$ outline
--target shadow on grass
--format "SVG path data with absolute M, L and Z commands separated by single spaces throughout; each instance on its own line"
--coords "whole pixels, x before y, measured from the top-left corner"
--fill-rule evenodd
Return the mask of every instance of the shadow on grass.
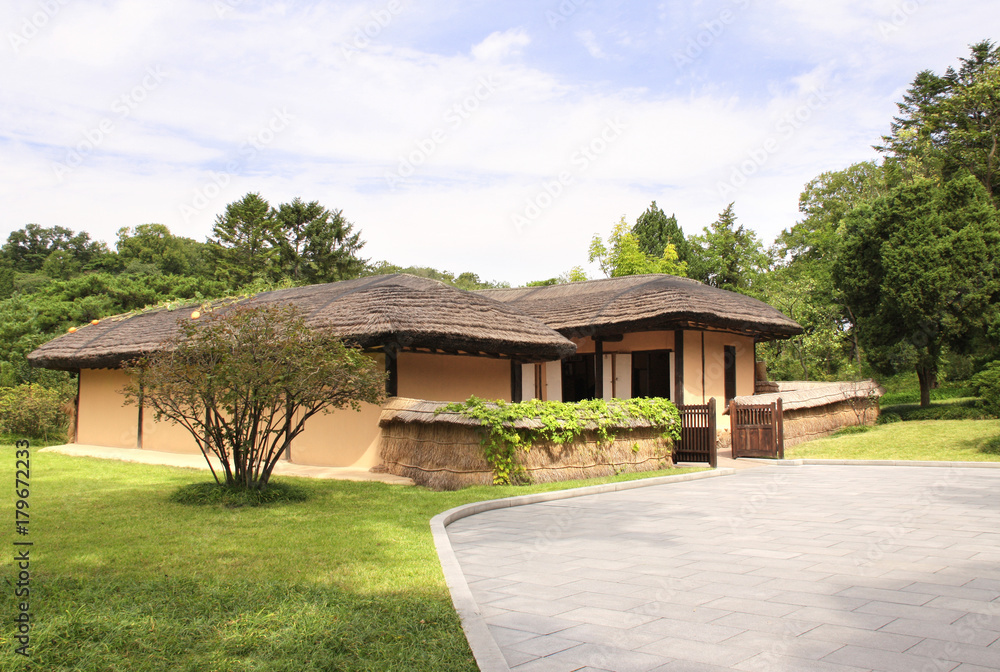
M 926 407 L 915 404 L 901 404 L 882 406 L 881 415 L 894 415 L 905 421 L 928 420 L 982 420 L 995 419 L 994 415 L 988 412 L 977 398 L 962 398 L 952 402 L 932 403 Z
M 988 440 L 978 448 L 979 452 L 991 455 L 1000 455 L 1000 435 Z

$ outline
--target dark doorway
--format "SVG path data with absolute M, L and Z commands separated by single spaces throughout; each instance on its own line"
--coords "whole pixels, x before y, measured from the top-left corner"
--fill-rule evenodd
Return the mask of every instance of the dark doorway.
M 726 406 L 736 395 L 736 348 L 733 346 L 724 346 L 725 372 L 725 386 Z
M 578 401 L 595 398 L 596 388 L 596 358 L 594 354 L 573 355 L 562 360 L 562 400 L 567 402 Z
M 632 352 L 632 398 L 651 397 L 671 398 L 670 350 L 657 350 L 653 351 Z

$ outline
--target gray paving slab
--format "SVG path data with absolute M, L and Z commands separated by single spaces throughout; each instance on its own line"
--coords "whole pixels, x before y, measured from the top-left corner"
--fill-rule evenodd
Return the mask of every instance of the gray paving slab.
M 862 671 L 931 670 L 971 672 L 1000 666 L 1000 470 L 980 468 L 826 465 L 778 465 L 742 470 L 722 478 L 705 478 L 573 496 L 550 501 L 536 497 L 530 505 L 501 504 L 494 511 L 478 507 L 476 514 L 453 513 L 435 534 L 447 536 L 455 570 L 469 573 L 463 588 L 445 572 L 482 670 L 701 672 L 772 670 Z M 489 654 L 480 657 L 474 637 L 488 641 Z

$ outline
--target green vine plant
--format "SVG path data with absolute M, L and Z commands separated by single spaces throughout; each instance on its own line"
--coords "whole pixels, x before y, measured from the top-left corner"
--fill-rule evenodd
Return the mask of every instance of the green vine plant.
M 532 400 L 522 402 L 488 401 L 473 396 L 464 402 L 456 402 L 439 408 L 436 413 L 456 413 L 479 421 L 485 430 L 482 442 L 485 458 L 493 470 L 493 483 L 499 485 L 528 483 L 528 479 L 519 457 L 520 452 L 528 452 L 537 442 L 563 444 L 574 441 L 586 430 L 594 431 L 600 443 L 607 445 L 615 440 L 615 430 L 630 428 L 633 421 L 640 420 L 661 431 L 663 438 L 678 441 L 681 435 L 680 415 L 675 405 L 667 399 L 657 398 L 616 399 L 609 401 L 596 399 L 577 402 L 564 402 Z M 531 427 L 517 425 L 520 421 L 530 421 Z

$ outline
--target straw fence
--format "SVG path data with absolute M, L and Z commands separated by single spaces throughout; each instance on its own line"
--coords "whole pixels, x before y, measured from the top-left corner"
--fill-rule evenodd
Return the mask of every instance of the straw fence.
M 381 418 L 381 455 L 385 469 L 390 473 L 411 478 L 418 484 L 437 490 L 449 490 L 475 485 L 492 485 L 493 471 L 483 454 L 482 442 L 484 430 L 477 420 L 453 413 L 434 414 L 435 410 L 445 404 L 407 399 L 394 399 L 386 406 Z M 551 482 L 661 469 L 671 465 L 672 441 L 663 438 L 660 431 L 651 427 L 631 426 L 612 430 L 616 438 L 609 444 L 598 441 L 595 431 L 585 431 L 575 442 L 564 444 L 544 443 L 532 446 L 530 450 L 520 453 L 524 470 L 531 482 Z
M 788 382 L 757 382 L 758 395 L 736 397 L 737 404 L 764 404 L 772 402 L 781 397 L 783 404 L 784 444 L 785 448 L 810 440 L 830 435 L 842 428 L 864 424 L 873 426 L 879 415 L 878 398 L 885 392 L 873 380 L 834 383 L 794 381 Z M 719 447 L 731 448 L 730 430 L 727 422 L 724 431 L 721 427 L 718 436 Z

